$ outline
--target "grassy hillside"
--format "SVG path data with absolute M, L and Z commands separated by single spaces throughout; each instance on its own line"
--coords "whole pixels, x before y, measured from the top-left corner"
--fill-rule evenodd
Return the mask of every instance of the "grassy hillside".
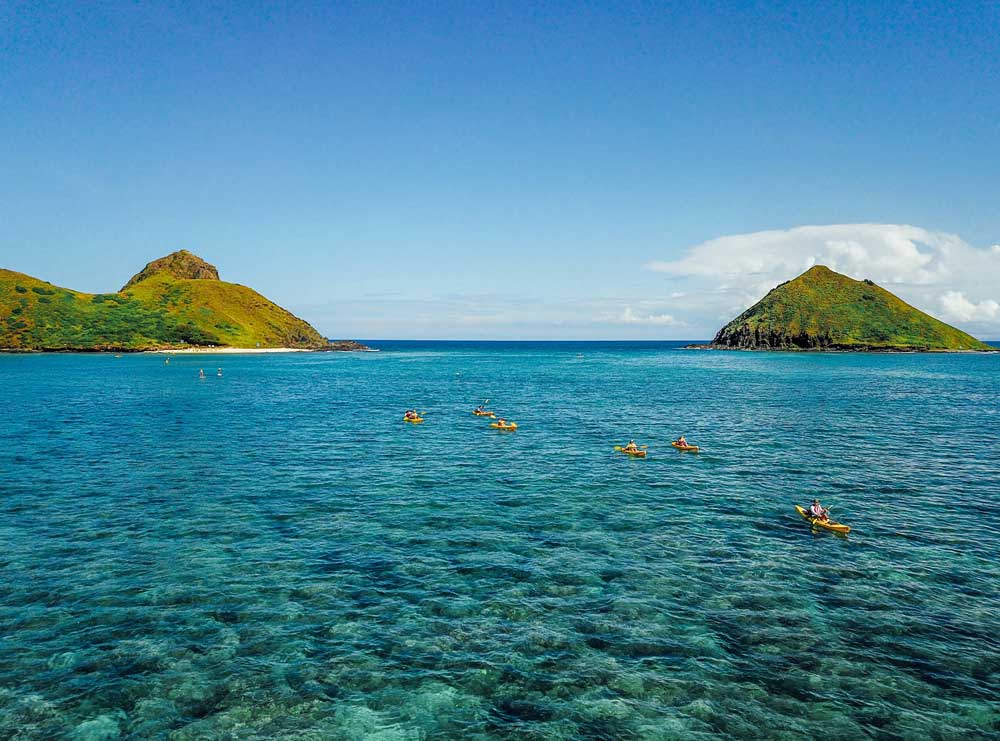
M 216 280 L 179 279 L 168 276 L 154 276 L 134 285 L 125 293 L 146 306 L 157 306 L 176 319 L 180 326 L 192 325 L 213 338 L 210 343 L 241 347 L 253 347 L 258 343 L 263 347 L 305 347 L 326 345 L 326 340 L 310 325 L 248 287 Z
M 181 252 L 150 264 L 119 293 L 89 294 L 58 287 L 22 273 L 0 269 L 0 348 L 31 350 L 133 350 L 200 345 L 220 345 L 236 347 L 292 347 L 323 348 L 328 342 L 308 324 L 247 287 L 224 282 L 214 277 L 184 277 L 191 274 L 206 275 L 215 268 L 189 253 Z
M 721 329 L 713 342 L 715 346 L 752 349 L 807 349 L 991 350 L 989 346 L 909 305 L 891 293 L 869 281 L 857 281 L 822 266 L 815 266 L 796 278 L 778 286 L 759 302 Z

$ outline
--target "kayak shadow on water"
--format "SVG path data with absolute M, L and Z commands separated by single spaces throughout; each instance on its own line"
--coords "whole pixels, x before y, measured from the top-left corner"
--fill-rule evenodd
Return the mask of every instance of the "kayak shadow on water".
M 817 536 L 831 536 L 847 541 L 849 538 L 849 533 L 831 530 L 815 525 L 811 525 L 809 528 L 812 535 Z

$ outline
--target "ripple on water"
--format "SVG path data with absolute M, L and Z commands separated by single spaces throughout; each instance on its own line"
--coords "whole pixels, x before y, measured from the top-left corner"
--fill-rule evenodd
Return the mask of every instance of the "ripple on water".
M 995 495 L 1000 458 L 995 429 L 999 358 L 960 356 L 821 356 L 638 349 L 533 347 L 502 352 L 488 345 L 349 356 L 226 357 L 226 377 L 197 382 L 198 360 L 69 356 L 0 357 L 0 374 L 13 411 L 0 422 L 0 529 L 5 547 L 0 555 L 0 737 L 37 738 L 602 738 L 819 737 L 844 738 L 990 737 L 1000 733 L 995 701 L 1000 689 L 999 514 L 981 505 Z M 848 538 L 813 532 L 790 508 L 817 493 L 855 529 Z M 514 435 L 496 435 L 468 410 L 483 398 L 522 426 Z M 631 460 L 610 449 L 631 437 L 652 447 L 648 460 Z M 680 431 L 706 448 L 699 456 L 676 453 L 666 445 Z M 401 425 L 398 412 L 415 405 L 428 413 L 424 426 Z M 942 435 L 961 444 L 942 451 Z

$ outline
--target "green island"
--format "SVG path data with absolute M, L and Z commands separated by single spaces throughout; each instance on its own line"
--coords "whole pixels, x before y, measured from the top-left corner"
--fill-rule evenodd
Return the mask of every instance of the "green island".
M 993 351 L 997 349 L 911 306 L 893 294 L 869 280 L 855 280 L 821 265 L 816 265 L 797 277 L 774 288 L 762 299 L 722 328 L 708 347 L 719 349 L 774 350 L 892 351 Z
M 339 349 L 344 350 L 365 349 L 355 342 L 330 342 L 307 323 L 250 288 L 220 280 L 216 268 L 190 252 L 181 250 L 149 263 L 118 292 L 93 294 L 70 290 L 15 271 L 0 269 L 0 351 L 139 351 L 211 347 L 322 350 Z

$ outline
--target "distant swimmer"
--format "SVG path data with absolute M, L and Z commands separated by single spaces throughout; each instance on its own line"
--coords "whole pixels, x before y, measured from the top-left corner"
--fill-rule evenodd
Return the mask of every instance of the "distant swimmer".
M 165 364 L 169 364 L 170 362 L 170 358 L 168 357 L 164 360 Z
M 218 377 L 222 377 L 223 373 L 221 368 L 218 368 L 217 371 L 217 375 Z
M 200 369 L 199 372 L 199 378 L 203 379 L 206 377 L 205 373 L 203 369 Z

